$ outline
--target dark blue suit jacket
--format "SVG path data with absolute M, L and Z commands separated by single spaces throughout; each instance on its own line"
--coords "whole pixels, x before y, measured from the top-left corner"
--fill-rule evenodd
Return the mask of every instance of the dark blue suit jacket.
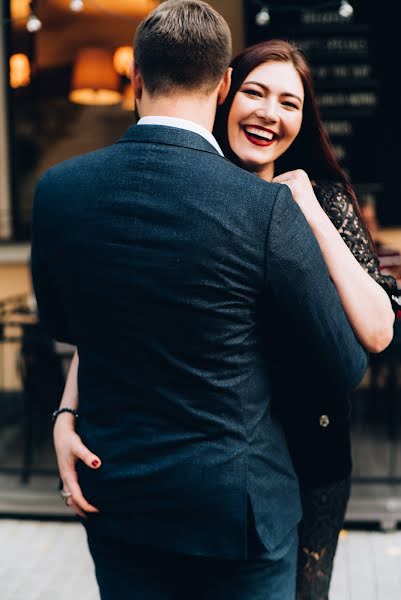
M 115 535 L 195 555 L 241 558 L 247 555 L 247 502 L 252 506 L 258 533 L 267 549 L 276 547 L 298 523 L 301 514 L 297 483 L 281 427 L 272 416 L 270 358 L 278 338 L 269 333 L 269 322 L 279 314 L 289 320 L 298 343 L 307 337 L 311 371 L 318 368 L 330 387 L 342 391 L 355 387 L 366 369 L 366 356 L 350 328 L 312 232 L 286 186 L 266 183 L 228 162 L 200 135 L 173 127 L 137 125 L 113 146 L 69 160 L 47 171 L 38 184 L 34 206 L 32 259 L 33 279 L 40 315 L 54 337 L 79 346 L 79 430 L 84 443 L 102 458 L 102 468 L 92 471 L 81 465 L 78 474 L 84 493 L 103 513 L 92 518 Z

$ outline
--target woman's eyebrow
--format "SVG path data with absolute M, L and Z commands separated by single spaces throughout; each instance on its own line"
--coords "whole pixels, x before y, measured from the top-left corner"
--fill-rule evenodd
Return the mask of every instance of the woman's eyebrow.
M 253 84 L 257 85 L 261 87 L 267 91 L 269 91 L 269 87 L 257 81 L 245 81 L 244 80 L 243 85 L 248 84 Z M 303 102 L 301 98 L 297 95 L 293 93 L 289 92 L 283 92 L 279 95 L 295 97 L 294 98 L 298 99 L 301 103 Z

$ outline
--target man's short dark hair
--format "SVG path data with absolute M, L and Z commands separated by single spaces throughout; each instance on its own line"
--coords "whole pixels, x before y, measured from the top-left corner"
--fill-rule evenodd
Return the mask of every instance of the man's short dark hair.
M 178 89 L 189 91 L 201 91 L 207 94 L 214 90 L 229 65 L 231 57 L 231 34 L 228 26 L 223 17 L 205 2 L 194 0 L 168 0 L 163 2 L 142 21 L 137 30 L 134 43 L 135 60 L 147 90 L 151 94 L 168 93 Z

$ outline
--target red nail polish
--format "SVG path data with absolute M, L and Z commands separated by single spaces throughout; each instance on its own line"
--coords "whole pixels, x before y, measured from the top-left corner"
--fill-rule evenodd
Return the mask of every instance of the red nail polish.
M 99 461 L 95 459 L 95 460 L 92 461 L 92 466 L 97 467 L 99 465 Z

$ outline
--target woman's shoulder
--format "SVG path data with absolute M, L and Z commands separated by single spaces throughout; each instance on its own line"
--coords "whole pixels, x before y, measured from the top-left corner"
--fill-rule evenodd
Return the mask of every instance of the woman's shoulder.
M 323 180 L 317 180 L 312 182 L 316 196 L 323 207 L 336 203 L 342 205 L 352 203 L 352 199 L 349 191 L 344 183 L 339 181 Z
M 330 218 L 337 229 L 341 228 L 345 221 L 352 221 L 355 217 L 354 205 L 352 197 L 349 191 L 344 183 L 338 181 L 320 180 L 313 183 L 315 194 L 319 202 L 323 209 Z

